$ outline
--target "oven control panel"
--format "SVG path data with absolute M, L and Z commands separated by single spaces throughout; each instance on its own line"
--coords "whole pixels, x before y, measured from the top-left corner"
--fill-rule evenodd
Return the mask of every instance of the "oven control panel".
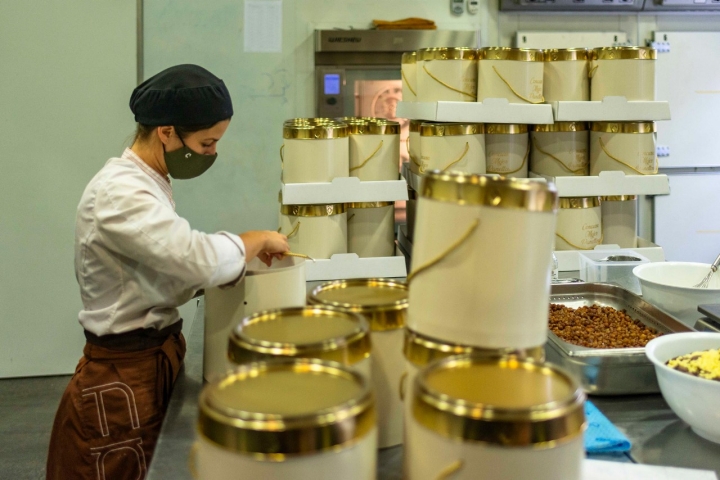
M 318 77 L 316 83 L 318 88 L 317 95 L 318 116 L 331 118 L 344 116 L 343 92 L 345 87 L 345 77 L 344 70 L 330 67 L 325 68 L 318 68 L 317 73 Z

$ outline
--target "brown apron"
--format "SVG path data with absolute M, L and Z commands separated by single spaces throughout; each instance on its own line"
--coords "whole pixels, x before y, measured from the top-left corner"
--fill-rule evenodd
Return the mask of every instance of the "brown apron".
M 169 335 L 160 345 L 141 350 L 129 351 L 105 348 L 88 342 L 74 374 L 62 397 L 54 422 L 50 443 L 46 475 L 48 480 L 136 480 L 145 478 L 169 401 L 171 391 L 185 356 L 186 346 L 184 338 L 180 332 Z

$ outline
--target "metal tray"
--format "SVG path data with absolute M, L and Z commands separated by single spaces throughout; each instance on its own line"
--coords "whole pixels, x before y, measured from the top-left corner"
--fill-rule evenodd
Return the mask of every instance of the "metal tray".
M 627 348 L 597 349 L 580 346 L 565 342 L 549 330 L 546 348 L 547 359 L 563 367 L 579 378 L 586 392 L 595 395 L 617 395 L 658 393 L 659 389 L 653 364 L 645 357 L 645 348 Z M 574 308 L 593 305 L 606 306 L 625 311 L 631 317 L 654 329 L 664 333 L 687 332 L 695 331 L 678 320 L 645 301 L 639 296 L 617 285 L 600 283 L 553 285 L 549 302 Z

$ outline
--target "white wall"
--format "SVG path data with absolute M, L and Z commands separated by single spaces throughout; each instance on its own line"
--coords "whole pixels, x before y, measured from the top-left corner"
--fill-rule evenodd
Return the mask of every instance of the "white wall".
M 120 153 L 125 139 L 134 127 L 127 103 L 136 80 L 135 43 L 136 2 L 124 1 L 69 0 L 61 2 L 16 1 L 0 1 L 0 197 L 0 377 L 68 373 L 73 371 L 82 351 L 84 340 L 77 318 L 81 305 L 73 268 L 74 217 L 77 205 L 85 185 L 110 157 Z

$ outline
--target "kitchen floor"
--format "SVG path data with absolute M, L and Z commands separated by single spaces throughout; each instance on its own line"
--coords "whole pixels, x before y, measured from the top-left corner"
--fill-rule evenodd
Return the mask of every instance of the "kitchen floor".
M 70 376 L 5 379 L 0 380 L 0 479 L 27 480 L 38 480 L 45 479 L 45 466 L 49 441 L 53 420 L 62 394 L 70 379 Z

